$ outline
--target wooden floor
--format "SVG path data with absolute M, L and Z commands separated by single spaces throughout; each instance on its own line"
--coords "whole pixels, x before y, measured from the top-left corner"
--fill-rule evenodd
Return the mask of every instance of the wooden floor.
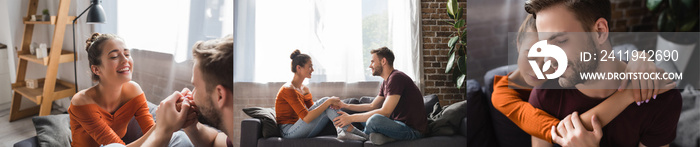
M 18 142 L 31 137 L 36 136 L 36 132 L 31 117 L 24 118 L 13 122 L 9 122 L 10 103 L 6 103 L 4 104 L 0 104 L 0 146 L 5 147 L 10 147 L 14 145 L 14 143 Z M 58 114 L 62 112 L 56 111 L 52 111 L 52 114 Z

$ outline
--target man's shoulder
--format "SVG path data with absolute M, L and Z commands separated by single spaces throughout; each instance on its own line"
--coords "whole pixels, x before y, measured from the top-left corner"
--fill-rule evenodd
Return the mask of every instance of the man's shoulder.
M 680 109 L 682 105 L 682 96 L 679 90 L 675 89 L 672 89 L 668 91 L 657 95 L 656 99 L 651 100 L 649 103 L 651 103 L 651 101 L 655 101 L 656 103 L 660 103 L 659 107 L 676 107 Z
M 392 72 L 388 78 L 389 81 L 411 81 L 412 83 L 412 79 L 407 75 L 403 72 L 398 70 L 396 70 Z

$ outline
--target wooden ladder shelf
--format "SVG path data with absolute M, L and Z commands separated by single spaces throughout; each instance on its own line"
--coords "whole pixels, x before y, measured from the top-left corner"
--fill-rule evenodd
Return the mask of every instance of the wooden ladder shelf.
M 53 101 L 64 98 L 69 97 L 74 95 L 76 90 L 75 84 L 57 79 L 57 74 L 59 63 L 71 62 L 75 60 L 73 52 L 62 50 L 66 25 L 70 25 L 75 16 L 68 16 L 68 12 L 70 7 L 70 0 L 60 0 L 57 15 L 49 17 L 52 19 L 45 21 L 30 21 L 29 17 L 37 12 L 38 0 L 30 0 L 27 16 L 23 18 L 24 25 L 23 36 L 21 46 L 21 50 L 17 52 L 19 60 L 17 74 L 16 82 L 11 85 L 14 91 L 9 119 L 12 121 L 34 115 L 38 113 L 41 116 L 49 115 L 51 112 Z M 48 57 L 38 58 L 29 51 L 35 25 L 55 25 Z M 45 77 L 37 80 L 39 88 L 34 89 L 27 87 L 25 79 L 27 72 L 27 62 L 31 62 L 45 66 L 47 68 Z M 34 107 L 20 110 L 20 107 L 23 96 L 39 105 Z

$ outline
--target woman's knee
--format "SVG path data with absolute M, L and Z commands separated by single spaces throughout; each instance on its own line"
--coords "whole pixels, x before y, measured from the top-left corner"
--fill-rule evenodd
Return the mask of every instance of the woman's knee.
M 320 99 L 316 102 L 318 103 L 322 103 L 326 101 L 326 100 L 330 98 L 328 97 L 324 97 Z

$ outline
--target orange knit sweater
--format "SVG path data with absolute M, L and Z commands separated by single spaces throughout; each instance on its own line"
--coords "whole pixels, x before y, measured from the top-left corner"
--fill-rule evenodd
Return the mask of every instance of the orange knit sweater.
M 312 99 L 312 94 L 303 95 L 292 88 L 281 87 L 277 95 L 275 103 L 276 119 L 278 124 L 293 124 L 301 118 L 305 117 L 308 113 L 308 108 L 310 108 L 314 103 Z
M 507 117 L 524 131 L 531 135 L 547 141 L 551 143 L 552 139 L 550 132 L 552 126 L 556 126 L 560 120 L 554 117 L 543 110 L 536 108 L 529 103 L 528 102 L 530 94 L 532 89 L 528 89 L 524 86 L 518 85 L 514 83 L 510 83 L 510 86 L 515 86 L 520 88 L 518 89 L 513 89 L 509 87 L 508 76 L 495 76 L 494 81 L 494 90 L 492 94 L 492 100 L 493 106 Z
M 71 146 L 92 147 L 114 143 L 126 144 L 121 139 L 126 133 L 128 124 L 132 117 L 135 117 L 144 133 L 148 131 L 155 124 L 152 116 L 149 112 L 148 105 L 144 93 L 127 102 L 112 114 L 103 109 L 96 104 L 78 105 L 70 105 L 68 112 L 70 116 L 70 124 L 73 142 L 72 142 Z

